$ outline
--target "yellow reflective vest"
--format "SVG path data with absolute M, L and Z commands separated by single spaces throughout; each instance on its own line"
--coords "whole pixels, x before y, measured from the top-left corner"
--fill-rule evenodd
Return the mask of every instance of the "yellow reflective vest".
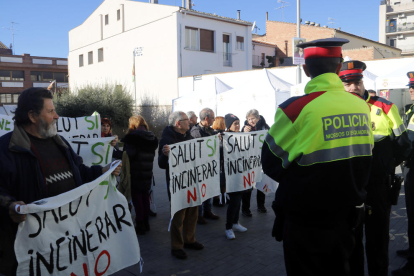
M 363 156 L 371 156 L 374 142 L 371 124 L 371 117 L 369 105 L 356 95 L 346 92 L 338 75 L 331 73 L 326 73 L 313 78 L 307 85 L 305 89 L 305 96 L 291 98 L 278 107 L 275 117 L 275 121 L 266 138 L 266 142 L 272 153 L 281 159 L 283 168 L 288 168 L 293 161 L 302 166 L 307 166 L 319 163 L 323 163 Z

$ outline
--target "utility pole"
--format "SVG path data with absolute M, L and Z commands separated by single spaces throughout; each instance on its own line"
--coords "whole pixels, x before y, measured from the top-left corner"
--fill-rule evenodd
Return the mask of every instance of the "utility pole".
M 297 0 L 297 37 L 299 38 L 301 37 L 300 30 L 301 21 L 300 14 L 300 0 Z M 301 82 L 301 66 L 299 63 L 297 66 L 297 73 L 296 84 L 300 84 Z
M 12 52 L 13 56 L 15 54 L 15 50 L 14 35 L 14 31 L 16 31 L 16 28 L 15 30 L 13 25 L 15 24 L 19 24 L 17 22 L 13 22 L 12 20 L 11 24 L 11 28 L 2 27 L 5 29 L 11 30 L 12 34 Z

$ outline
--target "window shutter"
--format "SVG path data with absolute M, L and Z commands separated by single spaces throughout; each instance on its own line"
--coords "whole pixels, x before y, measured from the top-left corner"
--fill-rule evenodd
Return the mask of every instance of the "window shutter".
M 214 52 L 214 31 L 200 29 L 200 50 L 203 51 Z
M 230 42 L 229 39 L 230 41 L 230 36 L 225 34 L 223 34 L 223 42 L 226 43 L 230 43 Z
M 244 43 L 244 37 L 238 36 L 237 36 L 236 40 L 237 38 L 237 42 L 241 42 Z

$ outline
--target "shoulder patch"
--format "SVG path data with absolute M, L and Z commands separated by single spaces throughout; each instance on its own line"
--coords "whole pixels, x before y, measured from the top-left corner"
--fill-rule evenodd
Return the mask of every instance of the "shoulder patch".
M 372 96 L 374 97 L 371 97 L 368 103 L 375 106 L 381 108 L 387 115 L 393 104 L 392 102 L 388 101 L 383 98 L 376 96 Z
M 290 120 L 294 123 L 304 107 L 309 103 L 326 92 L 327 91 L 322 91 L 320 92 L 314 92 L 307 95 L 295 97 L 290 98 L 279 106 L 284 112 Z

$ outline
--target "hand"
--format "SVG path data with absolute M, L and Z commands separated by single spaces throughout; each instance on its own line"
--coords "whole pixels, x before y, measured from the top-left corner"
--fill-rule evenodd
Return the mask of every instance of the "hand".
M 220 133 L 219 132 L 218 136 L 221 142 L 223 139 L 222 134 Z
M 162 149 L 162 153 L 166 156 L 168 156 L 170 151 L 170 149 L 169 145 L 164 145 Z
M 252 128 L 250 127 L 252 126 L 246 125 L 245 126 L 243 130 L 243 132 L 250 132 Z
M 12 202 L 9 207 L 9 214 L 13 222 L 18 223 L 22 222 L 26 220 L 26 214 L 20 214 L 16 212 L 15 207 L 17 205 L 27 205 L 22 201 L 15 201 L 17 202 Z M 18 207 L 18 211 L 20 211 L 20 207 Z
M 113 136 L 115 137 L 115 139 L 111 141 L 111 146 L 115 147 L 117 145 L 118 141 L 118 136 L 117 135 Z
M 116 168 L 111 174 L 116 175 L 114 176 L 118 176 L 121 170 L 122 164 L 123 163 L 119 163 L 119 164 Z M 108 166 L 102 167 L 102 174 L 106 173 L 110 168 L 111 166 L 111 164 L 106 165 Z

